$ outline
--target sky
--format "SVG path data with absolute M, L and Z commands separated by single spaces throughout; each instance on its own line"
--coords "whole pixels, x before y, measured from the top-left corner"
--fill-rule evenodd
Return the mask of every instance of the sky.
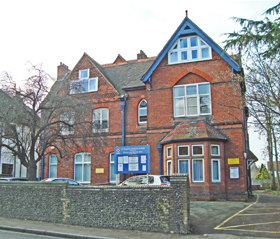
M 217 43 L 221 46 L 226 37 L 221 34 L 232 32 L 240 28 L 229 18 L 238 17 L 256 20 L 263 18 L 262 14 L 269 8 L 275 5 L 280 1 L 261 0 L 257 1 L 233 0 L 198 0 L 194 1 L 184 0 L 111 0 L 0 0 L 0 73 L 7 72 L 19 83 L 29 76 L 28 69 L 31 65 L 42 64 L 45 71 L 55 78 L 57 74 L 57 66 L 62 62 L 72 70 L 76 64 L 85 52 L 101 64 L 112 63 L 120 53 L 125 60 L 134 60 L 142 49 L 148 57 L 156 56 L 162 49 L 184 18 L 187 10 L 189 18 L 195 23 Z M 265 139 L 259 139 L 254 129 L 250 129 L 250 148 L 260 160 L 259 164 L 267 161 L 261 152 L 265 147 Z

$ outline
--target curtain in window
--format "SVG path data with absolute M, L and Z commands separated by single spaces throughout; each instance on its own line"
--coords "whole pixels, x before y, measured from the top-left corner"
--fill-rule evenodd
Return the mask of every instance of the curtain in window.
M 196 181 L 203 181 L 203 167 L 202 160 L 194 160 L 193 163 L 193 180 Z
M 179 162 L 179 166 L 180 172 L 178 173 L 189 173 L 188 165 L 188 161 L 186 160 L 180 160 Z

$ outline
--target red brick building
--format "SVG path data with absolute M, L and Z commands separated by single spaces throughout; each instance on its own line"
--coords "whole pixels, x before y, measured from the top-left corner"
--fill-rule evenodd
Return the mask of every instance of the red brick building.
M 248 189 L 246 167 L 246 157 L 248 149 L 248 141 L 246 123 L 247 117 L 243 99 L 245 89 L 242 77 L 242 69 L 235 60 L 228 55 L 207 35 L 186 16 L 157 57 L 148 58 L 142 50 L 138 55 L 136 60 L 126 61 L 120 54 L 112 64 L 100 65 L 85 53 L 71 72 L 62 64 L 58 66 L 58 79 L 52 89 L 58 88 L 60 84 L 70 85 L 67 93 L 75 97 L 83 97 L 85 101 L 90 102 L 92 110 L 84 117 L 93 121 L 91 136 L 95 141 L 89 140 L 87 146 L 77 152 L 73 150 L 71 158 L 67 160 L 60 159 L 56 152 L 50 150 L 51 155 L 44 158 L 44 177 L 68 177 L 84 183 L 98 184 L 115 183 L 115 176 L 113 171 L 114 159 L 114 146 L 121 146 L 150 145 L 151 151 L 151 174 L 161 174 L 190 173 L 191 199 L 222 199 L 237 200 L 246 198 Z M 74 89 L 79 83 L 83 86 L 82 92 Z M 75 131 L 67 133 L 75 136 Z

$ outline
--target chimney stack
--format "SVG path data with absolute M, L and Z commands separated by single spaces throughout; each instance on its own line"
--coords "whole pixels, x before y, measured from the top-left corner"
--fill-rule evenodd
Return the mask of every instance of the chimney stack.
M 188 10 L 186 10 L 185 12 L 186 14 L 187 19 L 188 17 Z
M 147 56 L 141 49 L 139 54 L 137 54 L 137 59 L 146 59 L 147 57 Z
M 57 80 L 61 79 L 64 75 L 64 74 L 68 72 L 69 68 L 68 70 L 68 66 L 67 66 L 61 62 L 60 63 L 60 64 L 57 68 Z

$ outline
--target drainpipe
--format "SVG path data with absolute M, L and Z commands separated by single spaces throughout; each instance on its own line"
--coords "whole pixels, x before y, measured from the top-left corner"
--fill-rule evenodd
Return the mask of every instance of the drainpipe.
M 42 133 L 43 134 L 42 139 L 42 149 L 41 164 L 41 175 L 40 179 L 43 180 L 44 174 L 43 175 L 44 171 L 44 155 L 43 151 L 44 147 L 44 143 L 45 129 L 44 129 Z M 45 124 L 45 113 L 43 109 L 42 113 L 43 117 L 43 128 Z
M 159 152 L 159 157 L 160 161 L 159 161 L 160 175 L 162 175 L 162 146 L 163 145 L 159 144 L 158 143 L 157 148 Z
M 122 146 L 125 146 L 125 111 L 126 101 L 128 97 L 128 94 L 127 93 L 121 96 L 122 103 L 121 101 L 122 113 Z M 124 174 L 122 174 L 122 181 L 124 181 Z

